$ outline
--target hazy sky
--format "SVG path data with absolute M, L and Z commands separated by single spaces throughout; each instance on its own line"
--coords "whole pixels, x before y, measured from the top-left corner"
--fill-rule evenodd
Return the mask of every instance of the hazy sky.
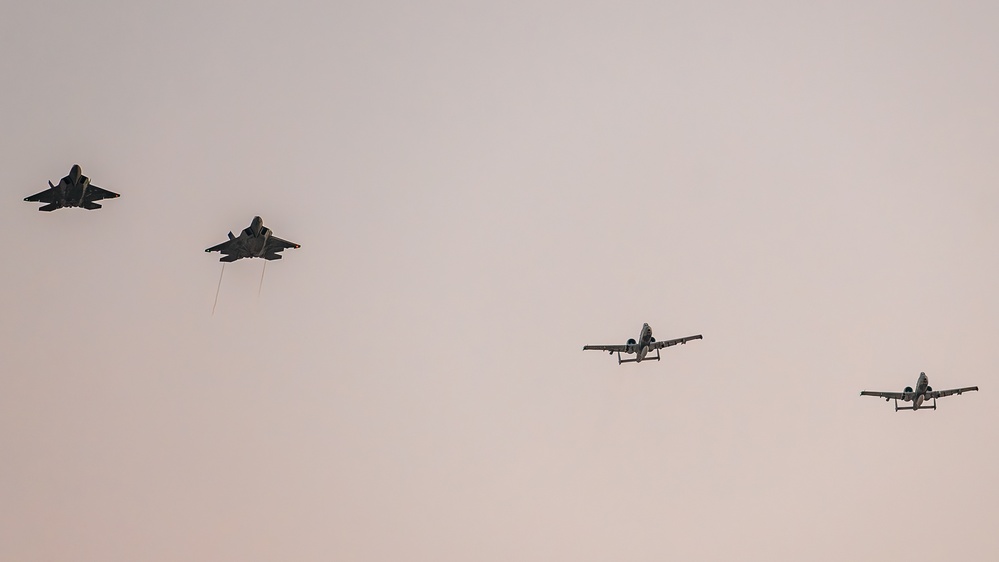
M 999 556 L 999 409 L 999 257 L 999 6 L 994 2 L 352 2 L 7 2 L 0 11 L 0 145 L 6 249 L 0 295 L 0 561 L 327 561 L 996 560 Z M 210 315 L 221 264 L 203 251 L 260 214 L 278 236 L 303 244 L 268 266 L 259 299 L 260 259 L 227 265 L 216 314 Z M 123 194 L 99 210 L 40 213 L 22 199 L 64 176 L 74 162 L 98 185 Z M 703 333 L 705 339 L 666 351 L 662 362 L 627 366 L 580 347 L 634 338 L 645 321 L 660 339 Z M 899 412 L 859 390 L 902 390 L 922 371 L 936 389 L 978 384 L 983 391 L 941 400 L 936 412 Z

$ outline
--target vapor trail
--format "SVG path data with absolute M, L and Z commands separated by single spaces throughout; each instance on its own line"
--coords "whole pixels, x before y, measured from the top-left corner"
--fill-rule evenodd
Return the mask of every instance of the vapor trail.
M 223 262 L 219 280 L 216 294 L 215 299 L 212 310 L 212 315 L 213 317 L 216 308 L 220 290 L 222 279 L 224 272 L 225 267 L 225 263 Z
M 258 301 L 260 296 L 265 272 L 266 272 L 266 267 L 267 261 L 265 260 L 264 262 L 260 280 L 258 287 Z

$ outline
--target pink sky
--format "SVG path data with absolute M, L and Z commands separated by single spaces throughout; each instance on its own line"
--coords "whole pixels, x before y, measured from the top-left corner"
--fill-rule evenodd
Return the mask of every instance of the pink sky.
M 7 248 L 0 300 L 0 561 L 327 561 L 996 560 L 999 556 L 999 461 L 994 393 L 999 387 L 999 166 L 999 6 L 988 3 L 866 2 L 853 3 L 467 2 L 301 3 L 181 2 L 15 3 L 0 16 L 0 127 Z M 210 315 L 220 264 L 202 251 L 260 215 L 277 236 L 303 244 L 269 266 L 259 299 L 260 260 L 227 265 L 216 314 Z M 38 212 L 20 200 L 65 175 L 74 162 L 100 186 L 123 194 L 97 211 Z M 634 338 L 645 321 L 660 339 L 703 333 L 705 340 L 665 351 L 663 362 L 628 366 L 580 347 Z M 895 391 L 913 383 L 922 370 L 936 389 L 979 384 L 981 392 L 941 400 L 936 412 L 896 413 L 861 389 Z

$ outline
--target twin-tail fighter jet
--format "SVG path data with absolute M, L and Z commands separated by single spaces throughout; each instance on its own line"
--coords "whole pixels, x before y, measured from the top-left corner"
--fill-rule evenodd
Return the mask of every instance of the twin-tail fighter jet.
M 60 180 L 59 185 L 54 185 L 49 181 L 50 188 L 46 190 L 25 198 L 24 201 L 47 203 L 40 207 L 39 211 L 51 211 L 65 207 L 81 207 L 88 210 L 94 210 L 103 207 L 95 201 L 119 197 L 120 195 L 91 184 L 89 177 L 83 175 L 80 165 L 73 165 L 68 175 Z
M 225 255 L 218 261 L 225 262 L 233 262 L 239 259 L 258 257 L 268 260 L 275 260 L 283 258 L 278 253 L 290 248 L 300 248 L 299 244 L 287 241 L 272 235 L 272 231 L 264 226 L 261 217 L 257 216 L 252 219 L 250 226 L 244 229 L 237 238 L 230 230 L 228 236 L 230 240 L 204 250 L 209 253 L 217 251 Z
M 638 340 L 629 339 L 625 345 L 585 345 L 582 350 L 598 350 L 607 351 L 612 355 L 616 352 L 618 356 L 618 363 L 633 362 L 637 363 L 646 360 L 661 360 L 660 349 L 680 344 L 684 344 L 692 340 L 703 339 L 703 335 L 697 335 L 662 341 L 655 341 L 649 323 L 644 323 Z M 621 353 L 635 354 L 636 358 L 628 359 L 621 359 Z M 657 352 L 655 356 L 647 355 L 653 350 Z
M 932 409 L 936 410 L 936 399 L 956 394 L 960 395 L 965 392 L 975 391 L 979 390 L 977 386 L 945 390 L 933 390 L 928 383 L 928 378 L 925 373 L 921 372 L 917 381 L 915 389 L 907 387 L 901 392 L 862 391 L 860 396 L 875 396 L 883 398 L 887 401 L 895 399 L 895 411 L 906 410 Z M 912 406 L 898 406 L 899 399 L 905 402 L 912 402 Z M 923 406 L 929 399 L 933 400 L 932 406 Z

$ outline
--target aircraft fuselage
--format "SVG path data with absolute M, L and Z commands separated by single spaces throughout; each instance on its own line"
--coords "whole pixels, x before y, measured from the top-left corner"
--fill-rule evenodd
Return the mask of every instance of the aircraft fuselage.
M 53 186 L 58 190 L 59 197 L 57 203 L 62 207 L 82 207 L 86 201 L 87 192 L 90 182 L 90 178 L 86 176 L 82 175 L 82 170 L 79 165 L 74 165 L 67 176 L 61 179 L 57 186 Z
M 250 226 L 243 230 L 240 235 L 244 247 L 249 255 L 255 257 L 263 257 L 267 246 L 267 242 L 273 232 L 270 229 L 263 226 L 263 222 L 260 216 L 256 216 L 252 221 Z
M 913 410 L 918 409 L 922 405 L 926 398 L 925 394 L 928 387 L 929 389 L 928 378 L 923 371 L 921 372 L 913 391 Z
M 652 340 L 652 333 L 651 328 L 648 323 L 644 323 L 635 347 L 636 358 L 636 362 L 640 362 L 645 358 L 649 351 Z

